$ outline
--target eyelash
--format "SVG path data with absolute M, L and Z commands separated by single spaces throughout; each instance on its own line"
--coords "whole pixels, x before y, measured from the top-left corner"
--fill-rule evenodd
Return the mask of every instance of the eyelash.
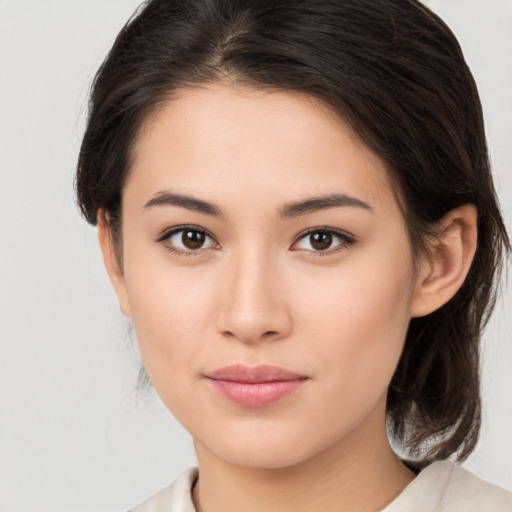
M 329 256 L 340 252 L 346 250 L 356 242 L 354 238 L 343 232 L 326 226 L 310 228 L 298 236 L 297 242 L 314 233 L 329 234 L 339 238 L 341 242 L 333 249 L 329 249 L 324 251 L 310 251 L 312 256 L 319 257 Z
M 338 230 L 324 226 L 309 229 L 299 235 L 294 244 L 312 234 L 315 233 L 329 234 L 339 238 L 341 242 L 336 248 L 324 251 L 310 251 L 312 256 L 317 257 L 329 256 L 347 249 L 357 241 L 354 238 Z M 161 243 L 166 250 L 181 257 L 198 256 L 204 252 L 201 248 L 194 251 L 186 251 L 181 249 L 177 249 L 167 243 L 170 237 L 182 231 L 188 230 L 203 234 L 215 241 L 214 237 L 205 230 L 193 225 L 183 225 L 166 231 L 156 239 L 156 243 Z

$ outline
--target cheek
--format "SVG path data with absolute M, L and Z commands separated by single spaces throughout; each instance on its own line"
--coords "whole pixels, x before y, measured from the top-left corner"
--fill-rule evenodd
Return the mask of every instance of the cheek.
M 397 253 L 391 252 L 389 257 L 372 254 L 346 267 L 346 271 L 337 269 L 335 275 L 325 274 L 320 281 L 316 279 L 315 286 L 305 283 L 308 293 L 302 296 L 307 297 L 300 305 L 300 309 L 308 313 L 296 316 L 302 324 L 297 326 L 298 330 L 304 332 L 306 339 L 316 340 L 316 345 L 310 347 L 319 357 L 320 373 L 329 377 L 327 384 L 333 393 L 338 392 L 356 399 L 381 394 L 388 386 L 401 354 L 410 318 L 410 289 L 413 272 L 411 261 L 405 257 L 392 257 Z
M 190 377 L 196 372 L 195 363 L 205 337 L 204 326 L 213 323 L 211 303 L 212 291 L 209 284 L 212 280 L 207 275 L 199 276 L 190 269 L 173 268 L 168 264 L 155 261 L 138 265 L 134 259 L 131 266 L 125 270 L 127 287 L 132 315 L 142 358 L 147 372 L 156 390 L 174 389 L 180 376 Z
M 340 412 L 354 411 L 354 418 L 361 416 L 386 390 L 400 356 L 409 320 L 409 289 L 412 277 L 412 265 L 403 245 L 386 249 L 362 250 L 339 265 L 331 268 L 311 265 L 306 267 L 286 266 L 276 278 L 286 292 L 281 294 L 283 307 L 289 311 L 293 321 L 293 335 L 277 347 L 282 361 L 289 360 L 313 372 L 322 386 L 326 407 L 339 402 L 341 396 L 346 407 L 340 408 Z M 212 351 L 224 349 L 215 329 L 216 317 L 228 291 L 222 289 L 221 268 L 207 264 L 190 267 L 171 264 L 166 255 L 151 259 L 146 251 L 133 250 L 125 260 L 125 275 L 132 314 L 143 361 L 153 386 L 176 416 L 186 418 L 188 413 L 186 400 L 194 391 L 187 392 L 187 386 L 193 386 Z

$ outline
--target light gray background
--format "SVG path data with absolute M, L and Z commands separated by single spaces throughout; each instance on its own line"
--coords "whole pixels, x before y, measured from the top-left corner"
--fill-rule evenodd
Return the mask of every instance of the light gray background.
M 0 0 L 0 509 L 4 512 L 27 511 L 122 511 L 134 505 L 174 479 L 181 470 L 195 461 L 190 438 L 156 399 L 139 397 L 134 393 L 138 366 L 137 350 L 129 347 L 128 324 L 123 320 L 103 268 L 94 230 L 78 217 L 72 193 L 73 173 L 85 118 L 87 89 L 94 73 L 120 29 L 139 2 L 135 0 Z M 508 0 L 433 0 L 427 3 L 447 21 L 459 38 L 480 89 L 499 195 L 509 228 L 512 224 L 512 152 L 511 148 L 512 90 L 512 2 Z M 480 445 L 466 466 L 482 477 L 512 490 L 512 407 L 510 399 L 512 387 L 512 294 L 508 289 L 484 338 L 484 427 Z

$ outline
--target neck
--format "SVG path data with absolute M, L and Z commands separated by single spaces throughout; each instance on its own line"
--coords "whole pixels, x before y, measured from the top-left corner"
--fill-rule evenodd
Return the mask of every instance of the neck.
M 247 512 L 299 512 L 315 510 L 335 510 L 339 512 L 374 512 L 384 509 L 416 476 L 402 464 L 389 445 L 384 420 L 378 430 L 373 421 L 367 423 L 335 445 L 326 449 L 307 460 L 283 468 L 257 468 L 236 466 L 218 458 L 196 440 L 195 446 L 199 469 L 199 479 L 193 491 L 193 499 L 197 512 L 209 512 L 214 511 L 233 512 L 243 510 Z

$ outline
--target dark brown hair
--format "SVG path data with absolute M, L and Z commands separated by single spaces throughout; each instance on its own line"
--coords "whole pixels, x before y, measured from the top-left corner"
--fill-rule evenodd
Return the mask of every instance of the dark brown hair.
M 146 2 L 122 30 L 96 76 L 91 91 L 88 122 L 78 160 L 76 186 L 78 202 L 86 220 L 95 225 L 99 208 L 108 212 L 114 234 L 119 239 L 121 194 L 130 166 L 134 144 L 142 122 L 179 88 L 220 81 L 251 87 L 298 91 L 323 101 L 348 122 L 370 148 L 387 162 L 407 225 L 415 254 L 426 250 L 428 237 L 435 235 L 435 225 L 453 208 L 472 202 L 478 209 L 478 248 L 465 282 L 453 299 L 432 314 L 411 320 L 404 349 L 389 389 L 387 406 L 390 435 L 406 454 L 424 463 L 454 454 L 463 461 L 476 445 L 480 425 L 479 344 L 482 330 L 495 303 L 503 258 L 510 245 L 497 202 L 490 171 L 480 100 L 475 84 L 455 37 L 443 21 L 417 0 L 155 0 Z

